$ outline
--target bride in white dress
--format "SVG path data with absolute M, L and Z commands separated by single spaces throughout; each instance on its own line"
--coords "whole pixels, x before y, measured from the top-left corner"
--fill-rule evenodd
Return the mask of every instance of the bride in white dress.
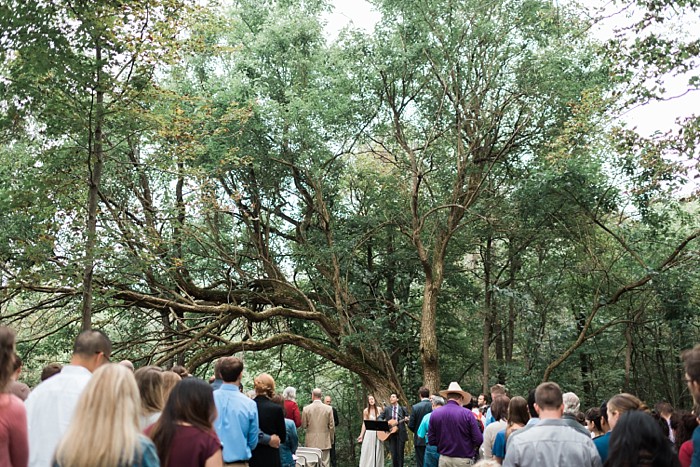
M 384 448 L 383 443 L 377 439 L 376 431 L 366 431 L 365 427 L 363 422 L 361 433 L 357 439 L 357 441 L 362 443 L 360 462 L 360 467 L 384 467 Z M 375 397 L 369 394 L 367 407 L 363 411 L 363 420 L 375 420 L 379 417 L 380 410 L 376 405 Z

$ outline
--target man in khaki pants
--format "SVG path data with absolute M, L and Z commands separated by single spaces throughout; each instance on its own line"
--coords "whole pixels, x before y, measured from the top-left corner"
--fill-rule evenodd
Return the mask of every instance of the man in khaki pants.
M 322 457 L 323 467 L 330 467 L 330 453 L 332 444 L 335 434 L 335 428 L 332 407 L 327 405 L 322 402 L 323 396 L 321 389 L 315 388 L 312 392 L 312 402 L 303 408 L 302 415 L 302 426 L 306 431 L 306 446 L 321 449 L 322 453 Z

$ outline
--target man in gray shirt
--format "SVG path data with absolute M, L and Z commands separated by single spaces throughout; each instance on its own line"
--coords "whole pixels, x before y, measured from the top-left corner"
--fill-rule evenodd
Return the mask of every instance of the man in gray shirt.
M 564 408 L 561 389 L 556 383 L 548 382 L 538 385 L 535 394 L 535 406 L 541 422 L 509 440 L 503 467 L 552 467 L 565 465 L 575 467 L 601 467 L 602 463 L 597 451 L 590 437 L 579 432 L 562 420 L 562 416 Z

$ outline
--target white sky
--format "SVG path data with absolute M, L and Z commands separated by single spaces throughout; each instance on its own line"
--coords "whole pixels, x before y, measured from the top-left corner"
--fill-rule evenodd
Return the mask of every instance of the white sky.
M 700 107 L 700 92 L 695 92 L 678 99 L 673 99 L 662 102 L 656 102 L 633 110 L 624 117 L 629 126 L 636 127 L 640 134 L 649 135 L 657 131 L 663 132 L 675 127 L 676 118 L 689 116 Z M 330 41 L 334 40 L 342 28 L 348 25 L 371 32 L 374 26 L 380 19 L 380 14 L 365 0 L 334 0 L 335 11 L 325 16 L 327 23 L 326 27 Z M 686 82 L 682 79 L 674 79 L 667 82 L 667 96 L 674 96 L 684 92 Z M 611 17 L 606 25 L 600 29 L 602 35 L 610 35 L 610 25 L 623 22 L 627 23 L 631 20 L 627 14 L 624 13 Z M 694 24 L 682 31 L 678 24 L 671 24 L 667 26 L 670 32 L 689 34 L 700 36 L 697 18 Z M 592 6 L 599 0 L 587 0 Z M 567 0 L 554 0 L 563 3 Z

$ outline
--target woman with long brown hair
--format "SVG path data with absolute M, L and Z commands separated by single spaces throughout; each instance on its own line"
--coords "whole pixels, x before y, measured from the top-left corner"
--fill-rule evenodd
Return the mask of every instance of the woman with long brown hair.
M 213 396 L 213 391 L 209 384 L 195 378 L 187 378 L 174 385 L 159 420 L 146 431 L 156 446 L 163 467 L 223 467 L 222 447 L 213 427 L 213 423 L 216 417 L 216 409 Z
M 524 427 L 530 419 L 528 408 L 527 400 L 519 396 L 515 396 L 510 401 L 508 408 L 506 429 L 497 434 L 494 442 L 493 451 L 493 457 L 501 464 L 505 456 L 505 449 L 508 437 L 515 431 Z
M 6 392 L 13 372 L 15 349 L 15 334 L 10 328 L 0 325 L 0 466 L 19 467 L 27 467 L 29 455 L 28 445 L 27 418 L 24 402 L 13 394 Z
M 383 443 L 377 439 L 376 431 L 367 431 L 365 427 L 364 420 L 376 420 L 382 411 L 377 407 L 375 398 L 372 394 L 367 397 L 367 404 L 362 413 L 363 421 L 360 435 L 358 436 L 357 441 L 362 443 L 360 461 L 360 467 L 384 466 L 384 452 Z

